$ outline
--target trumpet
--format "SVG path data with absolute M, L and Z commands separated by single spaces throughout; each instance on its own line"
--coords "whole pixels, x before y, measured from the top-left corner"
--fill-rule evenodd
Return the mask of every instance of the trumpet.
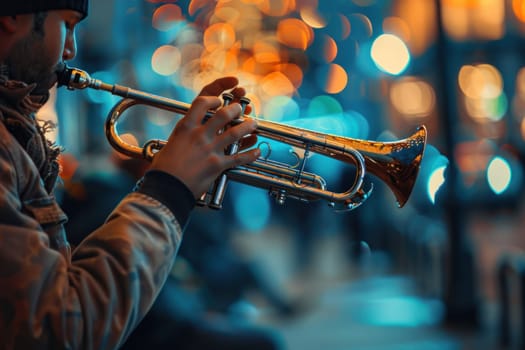
M 260 157 L 252 163 L 227 170 L 219 176 L 211 188 L 198 201 L 199 205 L 217 209 L 221 208 L 228 181 L 234 181 L 264 189 L 280 204 L 284 204 L 287 198 L 291 198 L 307 202 L 323 200 L 338 211 L 347 211 L 355 209 L 365 202 L 373 190 L 373 184 L 365 189 L 365 175 L 369 173 L 384 182 L 393 193 L 399 208 L 403 207 L 408 200 L 415 184 L 423 156 L 426 143 L 427 131 L 424 125 L 419 126 L 411 136 L 397 141 L 381 142 L 356 139 L 311 131 L 306 129 L 261 119 L 257 119 L 256 135 L 287 144 L 304 150 L 304 157 L 296 164 L 291 165 L 270 159 L 268 155 Z M 109 143 L 117 151 L 130 157 L 150 159 L 165 145 L 167 141 L 157 139 L 146 141 L 142 147 L 128 144 L 118 135 L 117 126 L 119 120 L 126 110 L 135 105 L 145 105 L 183 115 L 187 113 L 191 105 L 186 103 L 115 84 L 109 84 L 91 77 L 88 73 L 80 69 L 64 66 L 57 73 L 59 86 L 65 86 L 70 90 L 90 88 L 109 92 L 123 98 L 114 105 L 106 118 L 105 133 Z M 328 191 L 326 181 L 319 175 L 305 171 L 307 159 L 310 151 L 355 166 L 355 174 L 353 182 L 345 192 Z M 239 123 L 254 117 L 244 114 L 244 109 L 249 102 L 248 98 L 240 100 L 243 110 L 241 117 L 233 123 Z M 215 111 L 208 111 L 204 117 L 204 121 L 213 117 Z M 227 152 L 233 154 L 239 150 L 234 143 Z M 226 93 L 223 97 L 226 105 L 233 97 Z

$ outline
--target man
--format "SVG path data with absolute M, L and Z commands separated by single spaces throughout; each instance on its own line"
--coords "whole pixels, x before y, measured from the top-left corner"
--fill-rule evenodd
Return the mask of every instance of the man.
M 230 89 L 237 98 L 244 94 L 244 89 L 236 87 L 237 79 L 229 77 L 220 79 L 205 87 L 170 136 L 167 144 L 155 157 L 138 190 L 126 196 L 102 226 L 87 237 L 72 252 L 62 227 L 67 218 L 56 202 L 52 194 L 58 171 L 57 158 L 60 149 L 45 139 L 45 128 L 38 126 L 33 115 L 47 99 L 49 89 L 55 84 L 57 67 L 64 61 L 72 59 L 76 53 L 75 27 L 87 14 L 88 0 L 21 0 L 3 2 L 0 11 L 0 349 L 59 349 L 63 348 L 114 349 L 122 344 L 152 305 L 170 270 L 182 237 L 182 231 L 196 200 L 221 172 L 231 167 L 254 161 L 259 155 L 256 149 L 229 156 L 223 154 L 226 146 L 252 133 L 256 127 L 255 122 L 243 122 L 222 133 L 218 132 L 241 114 L 237 102 L 221 109 L 218 94 Z M 208 109 L 218 109 L 213 118 L 203 124 L 203 116 Z

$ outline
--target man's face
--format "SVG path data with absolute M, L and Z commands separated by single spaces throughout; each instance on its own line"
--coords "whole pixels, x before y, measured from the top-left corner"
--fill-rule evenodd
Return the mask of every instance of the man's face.
M 47 15 L 43 16 L 43 23 L 38 24 L 38 19 L 35 21 L 36 27 L 31 29 L 28 34 L 18 41 L 13 47 L 5 62 L 8 65 L 11 79 L 25 82 L 29 84 L 35 83 L 38 85 L 32 93 L 46 93 L 56 82 L 56 72 L 58 64 L 65 60 L 70 60 L 76 55 L 75 26 L 81 20 L 81 15 L 75 11 L 69 10 L 58 10 L 56 11 L 48 11 Z

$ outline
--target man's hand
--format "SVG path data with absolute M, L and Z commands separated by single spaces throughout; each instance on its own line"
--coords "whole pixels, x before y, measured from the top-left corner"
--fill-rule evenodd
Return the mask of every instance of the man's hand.
M 164 171 L 178 178 L 190 189 L 196 198 L 200 197 L 209 187 L 214 180 L 225 170 L 255 161 L 261 153 L 257 148 L 231 155 L 225 155 L 225 147 L 239 140 L 242 148 L 248 147 L 254 144 L 255 137 L 244 137 L 253 133 L 257 126 L 255 120 L 249 119 L 234 126 L 228 126 L 232 121 L 241 115 L 240 103 L 234 102 L 245 94 L 245 89 L 237 87 L 238 81 L 235 77 L 225 77 L 216 80 L 203 88 L 199 96 L 195 98 L 186 115 L 177 123 L 166 144 L 155 156 L 152 162 L 151 169 Z M 218 96 L 223 92 L 229 89 L 236 99 L 226 107 L 219 108 L 222 103 Z M 203 124 L 204 117 L 209 110 L 214 110 L 215 114 Z

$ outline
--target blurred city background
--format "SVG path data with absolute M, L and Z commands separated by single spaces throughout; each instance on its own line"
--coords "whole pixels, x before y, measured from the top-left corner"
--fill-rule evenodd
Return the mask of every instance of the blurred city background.
M 183 0 L 92 0 L 89 19 L 78 27 L 78 56 L 68 64 L 85 70 L 96 78 L 190 103 L 204 85 L 223 75 L 237 76 L 251 101 L 252 116 L 345 137 L 385 142 L 407 138 L 421 125 L 427 126 L 428 138 L 419 176 L 408 203 L 400 209 L 387 185 L 369 173 L 365 180 L 374 185 L 370 198 L 357 210 L 341 213 L 321 201 L 307 204 L 290 199 L 280 206 L 264 190 L 230 182 L 222 211 L 198 208 L 188 226 L 172 278 L 177 290 L 163 300 L 181 304 L 179 292 L 195 301 L 195 310 L 186 302 L 186 312 L 197 312 L 207 321 L 215 315 L 273 329 L 289 349 L 495 349 L 522 346 L 524 260 L 523 170 L 525 151 L 525 0 Z M 104 136 L 104 119 L 120 98 L 96 90 L 69 91 L 59 88 L 39 117 L 58 121 L 56 140 L 63 148 L 63 202 L 71 217 L 69 232 L 79 236 L 103 217 L 141 174 L 144 164 L 131 163 L 114 154 Z M 130 109 L 118 129 L 130 142 L 140 145 L 150 139 L 166 139 L 180 116 L 155 108 L 140 106 Z M 314 154 L 308 160 L 308 171 L 322 175 L 330 189 L 345 190 L 354 183 L 353 166 Z M 273 156 L 294 163 L 304 155 L 286 145 L 271 144 Z M 76 211 L 93 212 L 87 222 L 76 222 Z

